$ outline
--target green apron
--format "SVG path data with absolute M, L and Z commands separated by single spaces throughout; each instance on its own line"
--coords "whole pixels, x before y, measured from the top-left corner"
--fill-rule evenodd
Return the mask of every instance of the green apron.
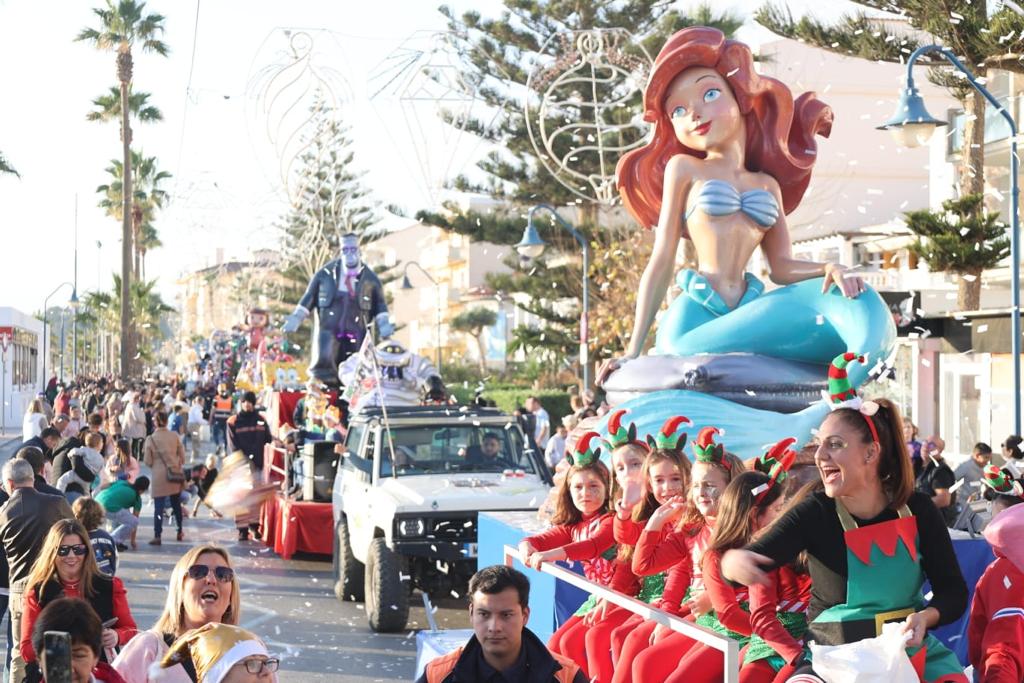
M 905 504 L 900 508 L 897 519 L 860 528 L 840 501 L 836 499 L 836 507 L 844 532 L 848 566 L 847 601 L 824 610 L 809 625 L 809 638 L 822 645 L 835 645 L 855 642 L 881 634 L 883 624 L 890 621 L 900 621 L 925 606 L 921 591 L 925 576 L 921 570 L 916 519 Z M 908 652 L 920 675 L 923 660 L 923 681 L 967 681 L 963 669 L 955 655 L 933 636 L 928 634 L 921 648 L 908 648 Z

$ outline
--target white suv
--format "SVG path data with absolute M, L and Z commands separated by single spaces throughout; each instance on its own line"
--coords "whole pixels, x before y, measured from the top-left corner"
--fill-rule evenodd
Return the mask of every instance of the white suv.
M 537 453 L 529 448 L 515 419 L 494 409 L 459 407 L 396 407 L 387 409 L 387 421 L 380 408 L 370 408 L 351 417 L 344 455 L 339 462 L 333 488 L 335 594 L 341 600 L 364 601 L 371 629 L 378 632 L 402 631 L 407 624 L 410 594 L 417 588 L 429 594 L 464 593 L 470 576 L 476 571 L 478 511 L 535 510 L 545 501 L 552 483 L 550 473 Z

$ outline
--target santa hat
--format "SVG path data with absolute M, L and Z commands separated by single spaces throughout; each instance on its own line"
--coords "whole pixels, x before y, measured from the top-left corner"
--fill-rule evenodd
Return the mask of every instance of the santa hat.
M 249 657 L 257 655 L 269 658 L 269 653 L 261 640 L 250 632 L 237 626 L 218 623 L 211 623 L 188 632 L 176 640 L 159 664 L 160 669 L 168 669 L 190 658 L 194 666 L 198 680 L 204 683 L 220 683 L 234 665 Z

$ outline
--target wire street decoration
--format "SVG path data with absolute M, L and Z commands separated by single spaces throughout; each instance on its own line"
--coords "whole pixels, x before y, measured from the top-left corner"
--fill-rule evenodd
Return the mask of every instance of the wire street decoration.
M 412 156 L 413 168 L 429 200 L 438 203 L 441 190 L 468 165 L 475 161 L 484 140 L 466 132 L 466 127 L 475 120 L 490 126 L 502 114 L 500 110 L 488 107 L 481 92 L 482 80 L 477 75 L 457 33 L 418 31 L 412 34 L 372 70 L 368 78 L 368 90 L 371 102 L 381 119 L 391 118 L 398 111 L 404 124 L 404 134 L 389 125 L 385 126 L 403 161 Z
M 616 202 L 615 169 L 619 157 L 627 151 L 643 144 L 647 126 L 642 120 L 640 103 L 648 71 L 652 63 L 651 57 L 631 33 L 623 29 L 595 29 L 558 33 L 549 38 L 541 48 L 537 65 L 528 78 L 524 112 L 531 143 L 545 167 L 561 184 L 586 201 L 608 205 Z
M 273 149 L 273 159 L 263 165 L 276 168 L 279 181 L 291 204 L 295 205 L 315 180 L 297 171 L 303 154 L 313 149 L 318 135 L 324 134 L 322 123 L 325 114 L 338 111 L 343 103 L 352 101 L 352 89 L 342 73 L 327 64 L 346 63 L 345 57 L 337 37 L 331 31 L 290 29 L 274 29 L 264 41 L 253 60 L 254 66 L 264 52 L 273 49 L 272 62 L 256 71 L 247 81 L 246 100 L 251 131 L 258 139 L 255 145 L 258 157 L 268 141 Z M 280 46 L 282 37 L 287 43 Z

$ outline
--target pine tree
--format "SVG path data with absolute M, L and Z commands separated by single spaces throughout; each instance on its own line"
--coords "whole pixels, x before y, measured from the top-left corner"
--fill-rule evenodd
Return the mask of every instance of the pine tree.
M 354 154 L 348 132 L 336 111 L 319 103 L 311 107 L 312 125 L 304 140 L 305 146 L 296 167 L 292 203 L 280 226 L 282 255 L 286 268 L 294 268 L 296 276 L 306 282 L 328 261 L 339 256 L 340 236 L 350 232 L 360 234 L 364 243 L 378 236 L 372 228 L 377 221 L 377 205 L 362 184 L 363 173 L 354 169 Z
M 923 210 L 906 213 L 906 226 L 920 238 L 911 247 L 912 251 L 925 260 L 931 270 L 939 272 L 947 271 L 959 274 L 958 293 L 958 309 L 963 310 L 978 310 L 980 306 L 980 278 L 984 270 L 994 267 L 1010 254 L 1010 241 L 1006 234 L 1006 224 L 1000 222 L 998 213 L 985 213 L 983 206 L 983 194 L 974 194 L 958 199 L 944 201 L 942 212 Z
M 492 122 L 476 118 L 463 123 L 448 112 L 445 119 L 498 148 L 477 164 L 484 177 L 480 182 L 461 176 L 452 183 L 456 189 L 483 193 L 523 209 L 542 202 L 556 206 L 577 205 L 577 229 L 590 240 L 593 253 L 591 299 L 590 338 L 598 359 L 621 348 L 619 332 L 601 337 L 605 330 L 614 327 L 621 301 L 635 302 L 636 289 L 627 290 L 628 279 L 611 276 L 626 262 L 642 270 L 636 250 L 619 255 L 620 248 L 634 239 L 633 230 L 604 228 L 597 205 L 583 200 L 559 183 L 545 168 L 531 144 L 522 104 L 523 91 L 539 49 L 556 33 L 583 29 L 620 28 L 628 30 L 653 58 L 670 35 L 687 26 L 709 24 L 731 35 L 743 22 L 731 14 L 716 14 L 707 5 L 686 16 L 662 0 L 506 0 L 504 13 L 497 19 L 489 19 L 472 10 L 457 18 L 446 6 L 441 8 L 453 32 L 464 37 L 465 53 L 472 67 L 467 77 L 478 79 L 481 95 L 491 110 L 501 112 Z M 554 225 L 542 233 L 550 248 L 531 268 L 488 277 L 489 287 L 515 297 L 516 304 L 543 321 L 542 329 L 513 329 L 511 349 L 520 348 L 556 359 L 577 358 L 579 348 L 580 305 L 567 303 L 582 297 L 582 268 L 580 259 L 565 260 L 563 254 L 579 254 L 579 247 L 566 232 Z M 511 212 L 463 213 L 449 205 L 446 212 L 419 211 L 416 218 L 480 240 L 510 246 L 520 240 L 525 222 L 516 209 Z M 612 115 L 611 123 L 623 123 L 640 114 L 641 98 L 639 91 Z M 589 108 L 568 106 L 558 110 L 559 121 L 585 121 Z M 574 168 L 585 173 L 599 173 L 598 157 L 582 155 Z M 641 133 L 634 131 L 610 133 L 615 144 L 634 142 Z M 611 96 L 609 88 L 600 85 L 595 100 L 605 101 Z M 572 47 L 565 44 L 561 61 L 573 61 Z M 519 265 L 510 247 L 509 265 Z
M 846 16 L 830 24 L 807 17 L 795 19 L 789 11 L 776 6 L 766 6 L 757 13 L 756 20 L 777 34 L 846 56 L 904 64 L 911 53 L 919 46 L 930 42 L 948 46 L 983 84 L 993 68 L 1024 74 L 1024 17 L 1003 3 L 989 15 L 989 0 L 859 0 L 854 3 L 866 9 L 883 11 L 904 21 L 913 30 L 891 30 L 886 23 L 863 13 Z M 937 66 L 929 71 L 929 80 L 946 88 L 963 105 L 965 122 L 960 153 L 959 194 L 964 199 L 984 192 L 984 152 L 986 100 L 940 57 L 931 56 L 917 62 Z M 964 294 L 963 301 L 977 303 L 980 298 L 981 277 L 977 277 L 961 284 L 974 291 Z M 974 260 L 962 262 L 952 261 L 949 270 L 959 273 L 973 273 Z M 980 212 L 984 206 L 980 203 L 967 202 Z M 980 214 L 975 220 L 984 221 Z

